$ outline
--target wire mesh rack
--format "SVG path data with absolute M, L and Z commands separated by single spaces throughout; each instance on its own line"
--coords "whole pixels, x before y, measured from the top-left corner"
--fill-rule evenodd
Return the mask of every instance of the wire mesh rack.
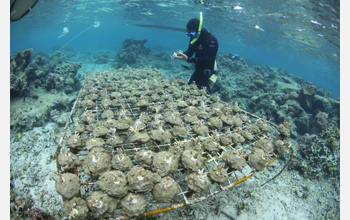
M 57 169 L 56 190 L 64 198 L 63 211 L 70 218 L 80 219 L 89 218 L 126 219 L 157 214 L 197 203 L 231 188 L 253 176 L 286 152 L 291 146 L 287 139 L 289 135 L 289 126 L 287 122 L 278 126 L 266 120 L 243 110 L 237 104 L 225 103 L 216 95 L 210 97 L 204 89 L 200 90 L 194 85 L 188 85 L 183 79 L 167 78 L 158 70 L 153 68 L 134 69 L 130 68 L 86 73 L 83 86 L 75 101 L 57 147 Z

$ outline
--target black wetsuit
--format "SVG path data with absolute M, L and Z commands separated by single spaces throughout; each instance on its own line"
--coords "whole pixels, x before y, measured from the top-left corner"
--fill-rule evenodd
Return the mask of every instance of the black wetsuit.
M 218 49 L 218 42 L 215 36 L 210 33 L 204 28 L 202 28 L 199 39 L 194 44 L 190 44 L 186 52 L 184 52 L 188 57 L 187 62 L 191 63 L 195 63 L 195 71 L 192 75 L 188 83 L 188 84 L 192 84 L 194 80 L 200 89 L 203 85 L 208 88 L 208 82 L 210 77 L 214 72 L 215 61 Z M 205 69 L 211 69 L 211 74 L 207 76 L 204 72 Z M 190 42 L 194 39 L 191 37 Z M 195 57 L 192 57 L 194 53 L 195 53 Z

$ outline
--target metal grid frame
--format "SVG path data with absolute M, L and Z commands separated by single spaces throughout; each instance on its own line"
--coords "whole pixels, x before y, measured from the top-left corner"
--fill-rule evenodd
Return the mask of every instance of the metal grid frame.
M 160 204 L 155 201 L 147 201 L 153 203 L 156 208 L 138 216 L 118 216 L 113 219 L 125 219 L 146 216 L 173 210 L 182 207 L 200 202 L 219 193 L 232 188 L 236 185 L 241 183 L 253 176 L 256 172 L 253 168 L 247 174 L 239 171 L 233 171 L 228 172 L 229 176 L 235 177 L 234 182 L 231 177 L 225 184 L 212 183 L 217 185 L 212 190 L 209 186 L 209 189 L 202 193 L 193 194 L 186 185 L 183 178 L 179 179 L 172 175 L 177 182 L 181 193 L 176 198 L 183 201 L 171 205 L 165 204 Z M 241 127 L 230 126 L 226 126 L 219 131 L 215 130 L 216 135 L 224 135 L 223 131 L 229 129 L 238 132 L 242 131 L 242 127 L 248 127 L 254 125 L 260 120 L 269 125 L 269 131 L 254 135 L 254 141 L 247 141 L 242 144 L 233 143 L 227 146 L 221 146 L 221 153 L 202 151 L 202 155 L 207 159 L 204 169 L 205 173 L 214 165 L 223 164 L 222 158 L 222 154 L 233 149 L 237 149 L 245 155 L 252 151 L 255 147 L 255 142 L 261 138 L 266 138 L 274 141 L 278 135 L 277 126 L 263 118 L 257 116 L 243 110 L 239 114 L 243 114 L 250 118 L 249 122 L 245 122 Z M 192 132 L 188 138 L 173 139 L 170 143 L 158 143 L 152 140 L 147 143 L 140 144 L 132 143 L 127 143 L 132 133 L 130 130 L 118 131 L 118 135 L 124 139 L 124 143 L 116 146 L 105 146 L 105 149 L 113 156 L 120 149 L 132 159 L 136 151 L 143 149 L 149 149 L 155 152 L 169 149 L 174 144 L 179 145 L 187 141 L 191 141 L 191 138 L 200 137 L 201 141 L 211 137 L 211 133 L 203 136 L 197 135 Z M 75 101 L 58 144 L 57 153 L 57 166 L 58 172 L 62 171 L 58 162 L 58 158 L 65 139 L 67 130 L 71 128 L 75 118 L 73 118 L 81 115 L 86 109 L 81 109 L 82 94 L 86 87 L 88 81 L 99 75 L 101 80 L 101 75 L 107 76 L 111 74 L 115 74 L 115 71 L 108 71 L 102 72 L 89 73 L 84 81 L 84 85 Z M 95 103 L 94 107 L 90 109 L 97 117 L 94 122 L 97 123 L 102 122 L 101 114 L 105 107 L 102 106 L 102 92 L 105 91 L 108 97 L 108 88 L 103 89 Z M 127 104 L 123 108 L 126 108 L 131 114 L 127 115 L 135 122 L 139 116 L 145 109 Z M 272 153 L 267 159 L 266 167 L 280 156 Z M 91 177 L 92 182 L 81 183 L 81 186 L 92 186 L 88 189 L 94 190 L 95 183 Z M 76 155 L 83 161 L 87 154 L 86 148 Z M 123 107 L 122 106 L 112 107 L 107 107 L 115 113 Z M 81 175 L 84 171 L 78 166 L 77 169 L 71 172 Z M 86 140 L 92 133 L 85 131 L 81 136 Z M 164 102 L 159 102 L 155 103 L 149 103 L 149 106 L 159 105 L 164 106 Z M 153 113 L 148 106 L 148 117 L 152 117 Z M 148 132 L 153 129 L 148 124 L 145 130 Z M 291 147 L 290 143 L 286 143 L 286 151 Z M 180 109 L 178 109 L 181 115 L 186 114 Z M 166 124 L 163 129 L 167 129 L 171 126 Z M 241 173 L 240 177 L 237 176 L 237 172 Z M 184 172 L 183 167 L 178 170 Z M 210 102 L 210 106 L 215 102 Z M 207 94 L 208 100 L 210 98 Z M 158 80 L 162 80 L 160 77 Z

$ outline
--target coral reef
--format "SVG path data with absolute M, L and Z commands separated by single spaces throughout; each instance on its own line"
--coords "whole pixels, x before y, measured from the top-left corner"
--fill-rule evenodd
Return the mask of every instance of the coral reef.
M 151 49 L 146 47 L 147 39 L 139 40 L 132 38 L 128 38 L 123 41 L 122 47 L 118 50 L 116 58 L 116 62 L 113 63 L 112 66 L 117 69 L 120 68 L 126 68 L 131 67 L 136 68 L 145 67 L 149 67 L 151 66 L 159 69 L 170 70 L 180 70 L 173 65 L 169 65 L 169 60 L 170 58 L 168 53 L 161 51 L 151 53 Z M 96 59 L 95 57 L 94 62 L 106 62 L 107 57 L 103 54 L 102 58 Z
M 340 102 L 331 98 L 329 92 L 321 90 L 311 83 L 297 76 L 290 74 L 284 70 L 267 66 L 252 65 L 248 65 L 244 58 L 229 53 L 218 55 L 218 63 L 220 63 L 220 76 L 217 83 L 220 87 L 219 93 L 224 101 L 237 102 L 250 112 L 259 115 L 263 115 L 271 121 L 280 124 L 287 120 L 292 124 L 291 131 L 291 137 L 296 139 L 300 135 L 307 133 L 319 133 L 324 129 L 320 127 L 325 121 L 329 122 L 333 121 L 337 123 L 339 128 L 340 120 Z M 319 111 L 325 113 L 328 117 L 324 115 L 319 115 Z
M 29 219 L 34 220 L 50 220 L 51 218 L 51 217 L 50 213 L 48 213 L 38 208 L 33 208 L 32 210 L 28 212 L 28 215 Z
M 94 54 L 93 57 L 93 62 L 96 64 L 107 64 L 109 60 L 109 57 L 107 53 L 100 53 L 98 54 Z
M 61 54 L 58 58 L 55 54 L 49 57 L 45 54 L 41 53 L 34 53 L 38 55 L 32 60 L 32 48 L 24 51 L 19 51 L 14 55 L 10 55 L 10 87 L 11 109 L 11 130 L 18 132 L 26 131 L 43 125 L 48 122 L 52 121 L 64 127 L 66 115 L 62 114 L 62 110 L 66 110 L 67 106 L 71 105 L 73 97 L 81 87 L 80 82 L 81 78 L 78 73 L 82 63 L 71 63 L 67 61 L 67 57 L 61 57 L 65 54 Z
M 88 79 L 77 108 L 85 113 L 74 118 L 74 125 L 69 128 L 58 162 L 62 170 L 71 172 L 79 166 L 78 176 L 72 177 L 61 173 L 56 180 L 58 197 L 63 198 L 63 211 L 67 218 L 85 219 L 89 218 L 114 217 L 114 211 L 131 216 L 139 215 L 150 209 L 154 200 L 160 203 L 178 202 L 185 194 L 189 200 L 209 192 L 214 188 L 236 180 L 234 173 L 242 172 L 248 166 L 254 171 L 262 171 L 271 156 L 283 155 L 289 143 L 285 138 L 299 138 L 294 147 L 294 157 L 291 167 L 298 170 L 307 178 L 316 179 L 334 177 L 339 180 L 340 160 L 339 101 L 330 98 L 329 93 L 281 69 L 248 64 L 242 57 L 230 54 L 219 54 L 218 59 L 220 64 L 219 93 L 208 98 L 204 92 L 187 85 L 185 80 L 172 78 L 163 80 L 163 72 L 153 68 L 137 69 L 130 68 L 113 71 L 99 71 Z M 31 148 L 38 140 L 46 138 L 41 144 L 47 147 L 57 144 L 59 128 L 46 129 L 50 139 L 39 133 L 28 135 L 25 131 L 50 121 L 63 125 L 68 115 L 63 113 L 72 103 L 72 98 L 64 95 L 79 91 L 81 78 L 77 74 L 82 64 L 69 62 L 66 53 L 57 52 L 51 56 L 26 50 L 11 57 L 11 139 L 23 140 L 22 151 L 14 150 L 15 155 L 32 153 L 39 156 L 38 151 Z M 168 54 L 152 54 L 144 45 L 146 41 L 129 40 L 120 52 L 119 66 L 154 66 L 154 56 L 169 61 Z M 63 216 L 54 217 L 38 208 L 32 208 L 31 202 L 12 195 L 11 206 L 11 215 L 15 218 L 46 219 L 59 219 Z M 33 186 L 40 187 L 44 177 L 36 174 L 38 167 L 29 164 L 21 170 L 11 168 L 11 176 L 22 178 L 18 173 L 30 173 L 32 179 L 20 188 L 29 195 L 29 188 Z M 34 196 L 43 198 L 42 207 L 48 205 L 50 195 L 43 191 Z M 109 56 L 93 57 L 93 63 L 108 63 Z M 23 103 L 35 103 L 32 108 L 23 108 L 17 105 L 20 96 Z M 244 112 L 247 111 L 266 118 L 257 120 Z M 95 187 L 79 185 L 84 182 L 95 183 Z M 300 198 L 307 197 L 305 189 L 301 194 Z M 269 121 L 279 124 L 275 129 Z M 49 160 L 54 161 L 57 155 L 53 154 Z M 179 187 L 188 191 L 180 194 Z M 81 169 L 80 159 L 86 161 Z M 128 58 L 128 50 L 135 51 Z M 265 138 L 271 132 L 277 135 Z M 62 205 L 55 200 L 55 207 Z M 70 184 L 64 185 L 67 178 Z M 223 101 L 236 104 L 229 105 Z M 93 165 L 101 161 L 101 165 Z
M 296 159 L 293 167 L 301 171 L 304 176 L 305 177 L 313 179 L 317 178 L 318 179 L 325 177 L 333 177 L 340 178 L 340 132 L 336 124 L 334 122 L 328 124 L 322 132 L 316 135 L 314 134 L 306 134 L 302 136 L 298 139 L 299 147 L 298 145 L 299 150 L 296 155 Z
M 147 41 L 148 40 L 125 39 L 123 42 L 122 46 L 117 53 L 117 58 L 118 56 L 119 62 L 117 68 L 125 67 L 127 65 L 131 67 L 143 66 L 145 65 L 140 65 L 141 62 L 147 62 L 145 58 L 149 55 L 150 51 L 150 49 L 145 47 L 144 45 Z
M 265 115 L 270 120 L 280 123 L 277 129 L 285 137 L 291 137 L 297 139 L 301 147 L 296 150 L 297 160 L 295 167 L 303 172 L 305 176 L 313 178 L 324 176 L 321 171 L 321 166 L 324 171 L 327 170 L 328 174 L 338 176 L 339 152 L 330 151 L 329 149 L 339 149 L 339 137 L 332 135 L 332 139 L 324 136 L 329 133 L 330 126 L 335 131 L 339 130 L 340 116 L 340 102 L 331 98 L 327 92 L 319 90 L 316 86 L 296 76 L 291 75 L 280 69 L 274 69 L 267 66 L 258 68 L 246 66 L 246 68 L 240 70 L 245 71 L 245 77 L 249 78 L 253 76 L 265 81 L 264 86 L 258 86 L 253 79 L 255 86 L 250 86 L 240 81 L 240 76 L 236 80 L 236 85 L 233 87 L 240 88 L 249 87 L 250 91 L 233 90 L 226 87 L 228 81 L 222 81 L 223 89 L 219 91 L 224 99 L 231 99 L 231 94 L 235 94 L 241 96 L 240 100 L 236 100 L 245 106 L 248 111 L 261 115 Z M 275 141 L 275 152 L 278 154 L 284 153 L 285 145 L 281 142 Z M 266 153 L 271 153 L 273 149 L 270 145 L 261 148 L 267 150 Z M 262 127 L 254 127 L 250 132 L 259 132 Z M 227 68 L 235 71 L 231 66 L 223 66 L 223 72 Z M 309 143 L 314 143 L 312 148 L 306 147 Z M 246 138 L 248 138 L 246 131 L 241 134 Z M 228 76 L 222 76 L 227 80 Z M 270 82 L 264 79 L 272 79 Z M 227 58 L 227 54 L 222 56 Z M 323 156 L 316 156 L 318 154 Z M 258 72 L 253 70 L 259 70 Z
M 29 76 L 28 75 L 32 74 L 33 70 L 33 68 L 28 66 L 31 60 L 31 54 L 33 50 L 34 49 L 27 49 L 29 50 L 21 51 L 17 51 L 15 55 L 11 55 L 10 58 L 10 93 L 11 97 L 22 96 L 26 95 L 28 92 L 28 80 Z
M 80 149 L 86 145 L 84 140 L 83 139 L 79 137 L 78 133 L 73 134 L 75 135 L 70 135 L 66 140 L 66 145 L 68 145 L 69 146 L 71 151 L 76 151 Z
M 65 54 L 61 52 L 57 52 L 46 59 L 39 55 L 31 61 L 31 55 L 34 49 L 30 49 L 23 51 L 18 51 L 14 56 L 10 55 L 10 84 L 11 82 L 10 90 L 11 98 L 18 97 L 28 96 L 30 92 L 29 86 L 32 86 L 36 88 L 42 87 L 49 91 L 53 90 L 58 91 L 64 90 L 63 91 L 68 94 L 80 89 L 80 83 L 77 74 L 78 71 L 81 67 L 81 63 L 69 63 Z
M 10 207 L 11 211 L 13 216 L 19 219 L 24 218 L 28 213 L 28 207 L 25 201 L 22 197 L 17 196 L 14 200 L 14 202 L 11 202 Z
M 78 90 L 79 88 L 80 90 L 80 83 L 78 78 L 77 77 L 77 73 L 80 68 L 81 68 L 82 64 L 80 63 L 71 63 L 67 61 L 62 62 L 58 63 L 55 65 L 47 65 L 50 67 L 48 72 L 47 77 L 41 78 L 43 82 L 46 79 L 44 87 L 47 90 L 54 90 L 59 91 L 64 90 L 64 92 L 68 94 Z
M 11 217 L 11 219 L 26 219 L 27 217 L 32 220 L 48 220 L 52 219 L 52 217 L 50 213 L 44 211 L 37 207 L 30 209 L 29 208 L 24 198 L 17 196 L 14 200 L 10 205 Z
M 140 167 L 146 168 L 150 168 L 153 162 L 153 158 L 155 154 L 156 153 L 150 150 L 141 150 L 135 154 L 135 161 L 136 161 L 142 166 Z

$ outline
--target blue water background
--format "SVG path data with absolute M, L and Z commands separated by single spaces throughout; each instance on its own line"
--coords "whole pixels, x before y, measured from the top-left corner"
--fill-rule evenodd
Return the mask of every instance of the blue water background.
M 204 21 L 203 26 L 215 35 L 219 42 L 219 52 L 237 54 L 245 58 L 249 62 L 285 69 L 290 73 L 303 77 L 330 91 L 334 98 L 340 97 L 340 48 L 336 45 L 340 45 L 339 33 L 340 31 L 339 12 L 336 1 L 319 1 L 312 4 L 307 1 L 278 1 L 251 1 L 247 2 L 233 1 L 226 2 L 222 1 L 202 1 L 203 4 L 185 0 L 172 1 L 51 1 L 39 1 L 32 11 L 25 17 L 19 21 L 10 24 L 10 53 L 15 54 L 17 50 L 24 50 L 30 48 L 46 51 L 51 54 L 55 51 L 54 47 L 58 45 L 62 46 L 79 34 L 84 32 L 69 43 L 66 47 L 81 53 L 108 50 L 113 51 L 116 55 L 125 38 L 147 39 L 145 46 L 155 50 L 162 50 L 170 54 L 179 49 L 186 50 L 188 45 L 188 37 L 182 32 L 169 30 L 132 26 L 136 24 L 156 25 L 168 27 L 185 28 L 187 21 L 191 18 L 195 17 L 199 18 L 199 11 L 203 12 Z M 69 32 L 63 37 L 58 39 L 64 27 L 69 27 Z M 93 27 L 96 21 L 100 22 L 100 27 Z M 256 24 L 265 31 L 254 28 Z M 237 5 L 243 9 L 234 9 Z M 319 17 L 322 13 L 327 16 Z

